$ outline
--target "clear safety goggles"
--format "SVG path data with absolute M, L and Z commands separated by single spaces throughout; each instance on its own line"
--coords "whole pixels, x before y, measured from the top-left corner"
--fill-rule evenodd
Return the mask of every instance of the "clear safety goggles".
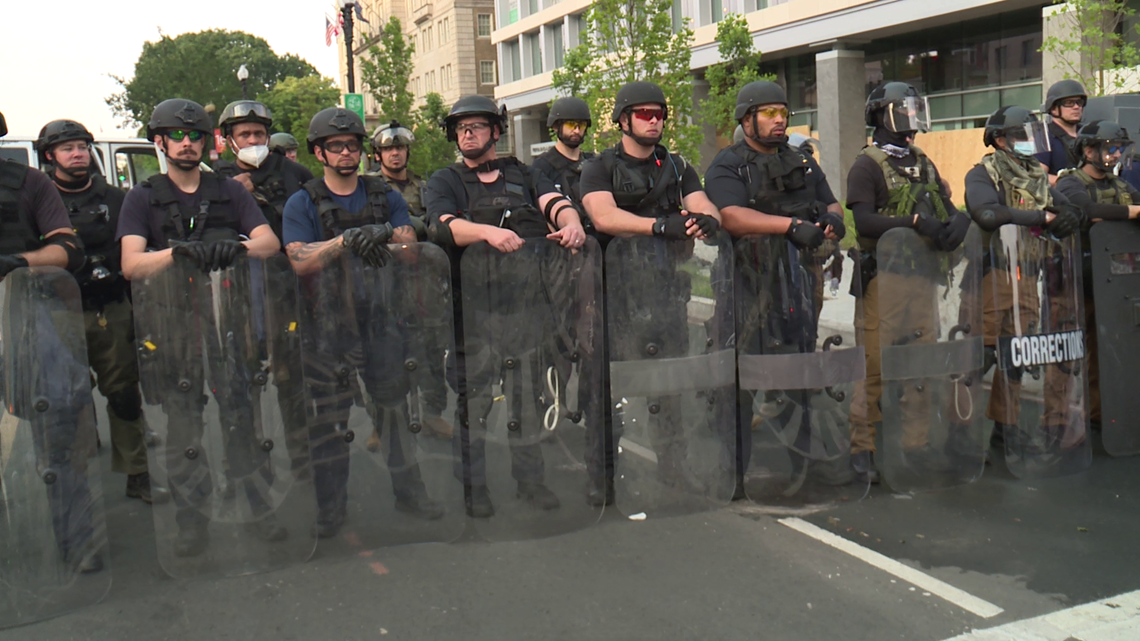
M 885 113 L 884 124 L 887 129 L 895 133 L 910 132 L 930 132 L 930 124 L 927 97 L 908 96 L 888 103 Z
M 252 101 L 246 102 L 239 102 L 231 106 L 231 113 L 228 119 L 241 120 L 252 117 L 268 120 L 272 120 L 271 113 L 267 107 L 260 103 Z
M 413 133 L 410 129 L 403 127 L 397 128 L 389 128 L 378 132 L 373 142 L 377 147 L 409 146 L 416 141 Z
M 1026 157 L 1049 152 L 1051 148 L 1050 139 L 1045 123 L 1036 120 L 1031 122 L 1005 129 L 1003 133 L 1007 140 L 1007 147 L 1016 153 Z

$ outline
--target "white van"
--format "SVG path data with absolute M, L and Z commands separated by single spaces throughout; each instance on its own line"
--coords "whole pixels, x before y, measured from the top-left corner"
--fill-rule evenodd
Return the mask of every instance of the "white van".
M 165 158 L 157 155 L 154 144 L 144 139 L 125 138 L 96 138 L 93 147 L 93 158 L 102 174 L 108 178 L 108 183 L 115 184 L 124 189 L 128 189 L 152 175 L 161 172 L 165 173 Z M 0 160 L 11 159 L 38 169 L 40 165 L 34 146 L 34 138 L 9 135 L 0 139 Z

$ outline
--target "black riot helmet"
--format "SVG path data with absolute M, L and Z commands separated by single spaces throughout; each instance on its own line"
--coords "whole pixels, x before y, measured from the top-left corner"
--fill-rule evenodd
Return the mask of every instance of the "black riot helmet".
M 787 96 L 785 90 L 775 82 L 767 81 L 755 81 L 745 85 L 738 93 L 734 114 L 734 118 L 738 123 L 755 107 L 767 104 L 788 104 Z
M 4 137 L 8 134 L 8 129 L 6 124 L 6 120 L 1 112 L 0 114 L 0 138 Z
M 69 141 L 82 140 L 91 145 L 94 141 L 93 135 L 81 124 L 72 120 L 61 119 L 49 122 L 42 128 L 37 139 L 33 144 L 38 154 L 41 164 L 49 162 L 46 155 L 55 145 Z
M 269 142 L 270 151 L 279 153 L 283 155 L 289 150 L 294 150 L 299 148 L 299 144 L 295 137 L 289 133 L 279 132 L 271 135 Z
M 199 103 L 186 99 L 177 98 L 163 101 L 156 106 L 147 125 L 147 139 L 153 141 L 163 130 L 173 130 L 177 129 L 202 132 L 206 141 L 206 148 L 209 149 L 212 143 L 213 125 L 210 115 Z
M 1134 146 L 1126 129 L 1117 123 L 1105 119 L 1089 123 L 1081 127 L 1076 138 L 1075 147 L 1083 163 L 1090 163 L 1107 172 L 1112 170 L 1118 164 L 1122 164 L 1122 170 L 1131 167 Z M 1089 160 L 1086 150 L 1096 150 L 1096 161 Z
M 547 127 L 552 128 L 556 128 L 559 122 L 567 120 L 576 121 L 585 121 L 592 126 L 592 117 L 588 104 L 580 98 L 570 96 L 559 98 L 552 104 L 547 121 Z
M 452 107 L 442 124 L 449 142 L 459 142 L 455 127 L 457 122 L 464 118 L 474 116 L 485 116 L 491 125 L 499 127 L 500 137 L 507 129 L 505 109 L 501 109 L 491 98 L 481 95 L 468 95 L 460 98 Z
M 665 95 L 661 88 L 654 83 L 643 81 L 629 82 L 621 88 L 616 95 L 614 108 L 611 117 L 612 123 L 618 123 L 621 114 L 636 105 L 649 103 L 660 104 L 666 113 L 666 119 L 668 115 L 668 107 Z
M 225 136 L 230 136 L 234 125 L 241 123 L 256 123 L 264 125 L 267 131 L 271 128 L 273 123 L 271 111 L 263 103 L 250 100 L 239 100 L 228 104 L 224 109 L 217 124 Z
M 325 138 L 336 135 L 347 134 L 356 135 L 362 142 L 367 135 L 364 123 L 360 116 L 354 112 L 340 107 L 331 107 L 323 110 L 314 115 L 310 122 L 307 144 L 309 152 L 313 153 L 317 144 Z
M 888 110 L 888 108 L 897 107 L 901 110 L 906 108 L 909 98 L 916 102 L 921 98 L 920 94 L 912 85 L 902 82 L 888 82 L 873 89 L 868 97 L 865 107 L 865 122 L 867 126 L 876 127 L 883 125 L 878 119 L 879 113 Z M 914 130 L 918 129 L 917 125 Z
M 1065 79 L 1057 82 L 1050 86 L 1047 92 L 1045 101 L 1042 108 L 1042 112 L 1049 113 L 1057 106 L 1057 103 L 1067 98 L 1079 98 L 1082 103 L 1082 107 L 1087 101 L 1087 93 L 1081 83 L 1075 80 L 1069 79 Z
M 983 134 L 983 144 L 997 149 L 996 139 L 1002 137 L 1007 139 L 1007 152 L 1028 161 L 1036 154 L 1049 150 L 1049 139 L 1044 125 L 1035 114 L 1022 107 L 1014 106 L 1001 107 L 987 118 Z

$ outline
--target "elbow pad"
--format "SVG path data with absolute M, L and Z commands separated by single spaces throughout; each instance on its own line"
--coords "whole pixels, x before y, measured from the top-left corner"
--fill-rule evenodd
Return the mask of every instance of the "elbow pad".
M 55 245 L 63 248 L 66 253 L 67 259 L 67 264 L 65 268 L 70 272 L 74 273 L 84 266 L 86 259 L 83 244 L 80 238 L 76 234 L 57 233 L 45 239 L 45 246 L 50 245 Z
M 973 212 L 973 217 L 982 230 L 993 232 L 1001 226 L 1010 222 L 1011 217 L 1008 211 L 1004 208 L 999 208 L 987 207 Z
M 427 237 L 429 241 L 443 247 L 455 247 L 455 242 L 450 229 L 450 224 L 455 218 L 448 219 L 447 221 L 442 221 L 437 217 L 432 217 L 427 228 Z

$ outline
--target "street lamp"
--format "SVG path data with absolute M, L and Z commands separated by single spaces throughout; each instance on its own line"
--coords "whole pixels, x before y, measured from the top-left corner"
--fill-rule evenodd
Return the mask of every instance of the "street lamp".
M 249 75 L 248 70 L 244 64 L 242 64 L 237 72 L 237 77 L 241 83 L 242 89 L 243 100 L 248 100 L 247 89 L 247 82 Z
M 355 93 L 353 41 L 353 29 L 354 19 L 353 12 L 355 4 L 355 0 L 337 0 L 343 20 L 344 34 L 346 52 L 347 88 L 349 93 Z

